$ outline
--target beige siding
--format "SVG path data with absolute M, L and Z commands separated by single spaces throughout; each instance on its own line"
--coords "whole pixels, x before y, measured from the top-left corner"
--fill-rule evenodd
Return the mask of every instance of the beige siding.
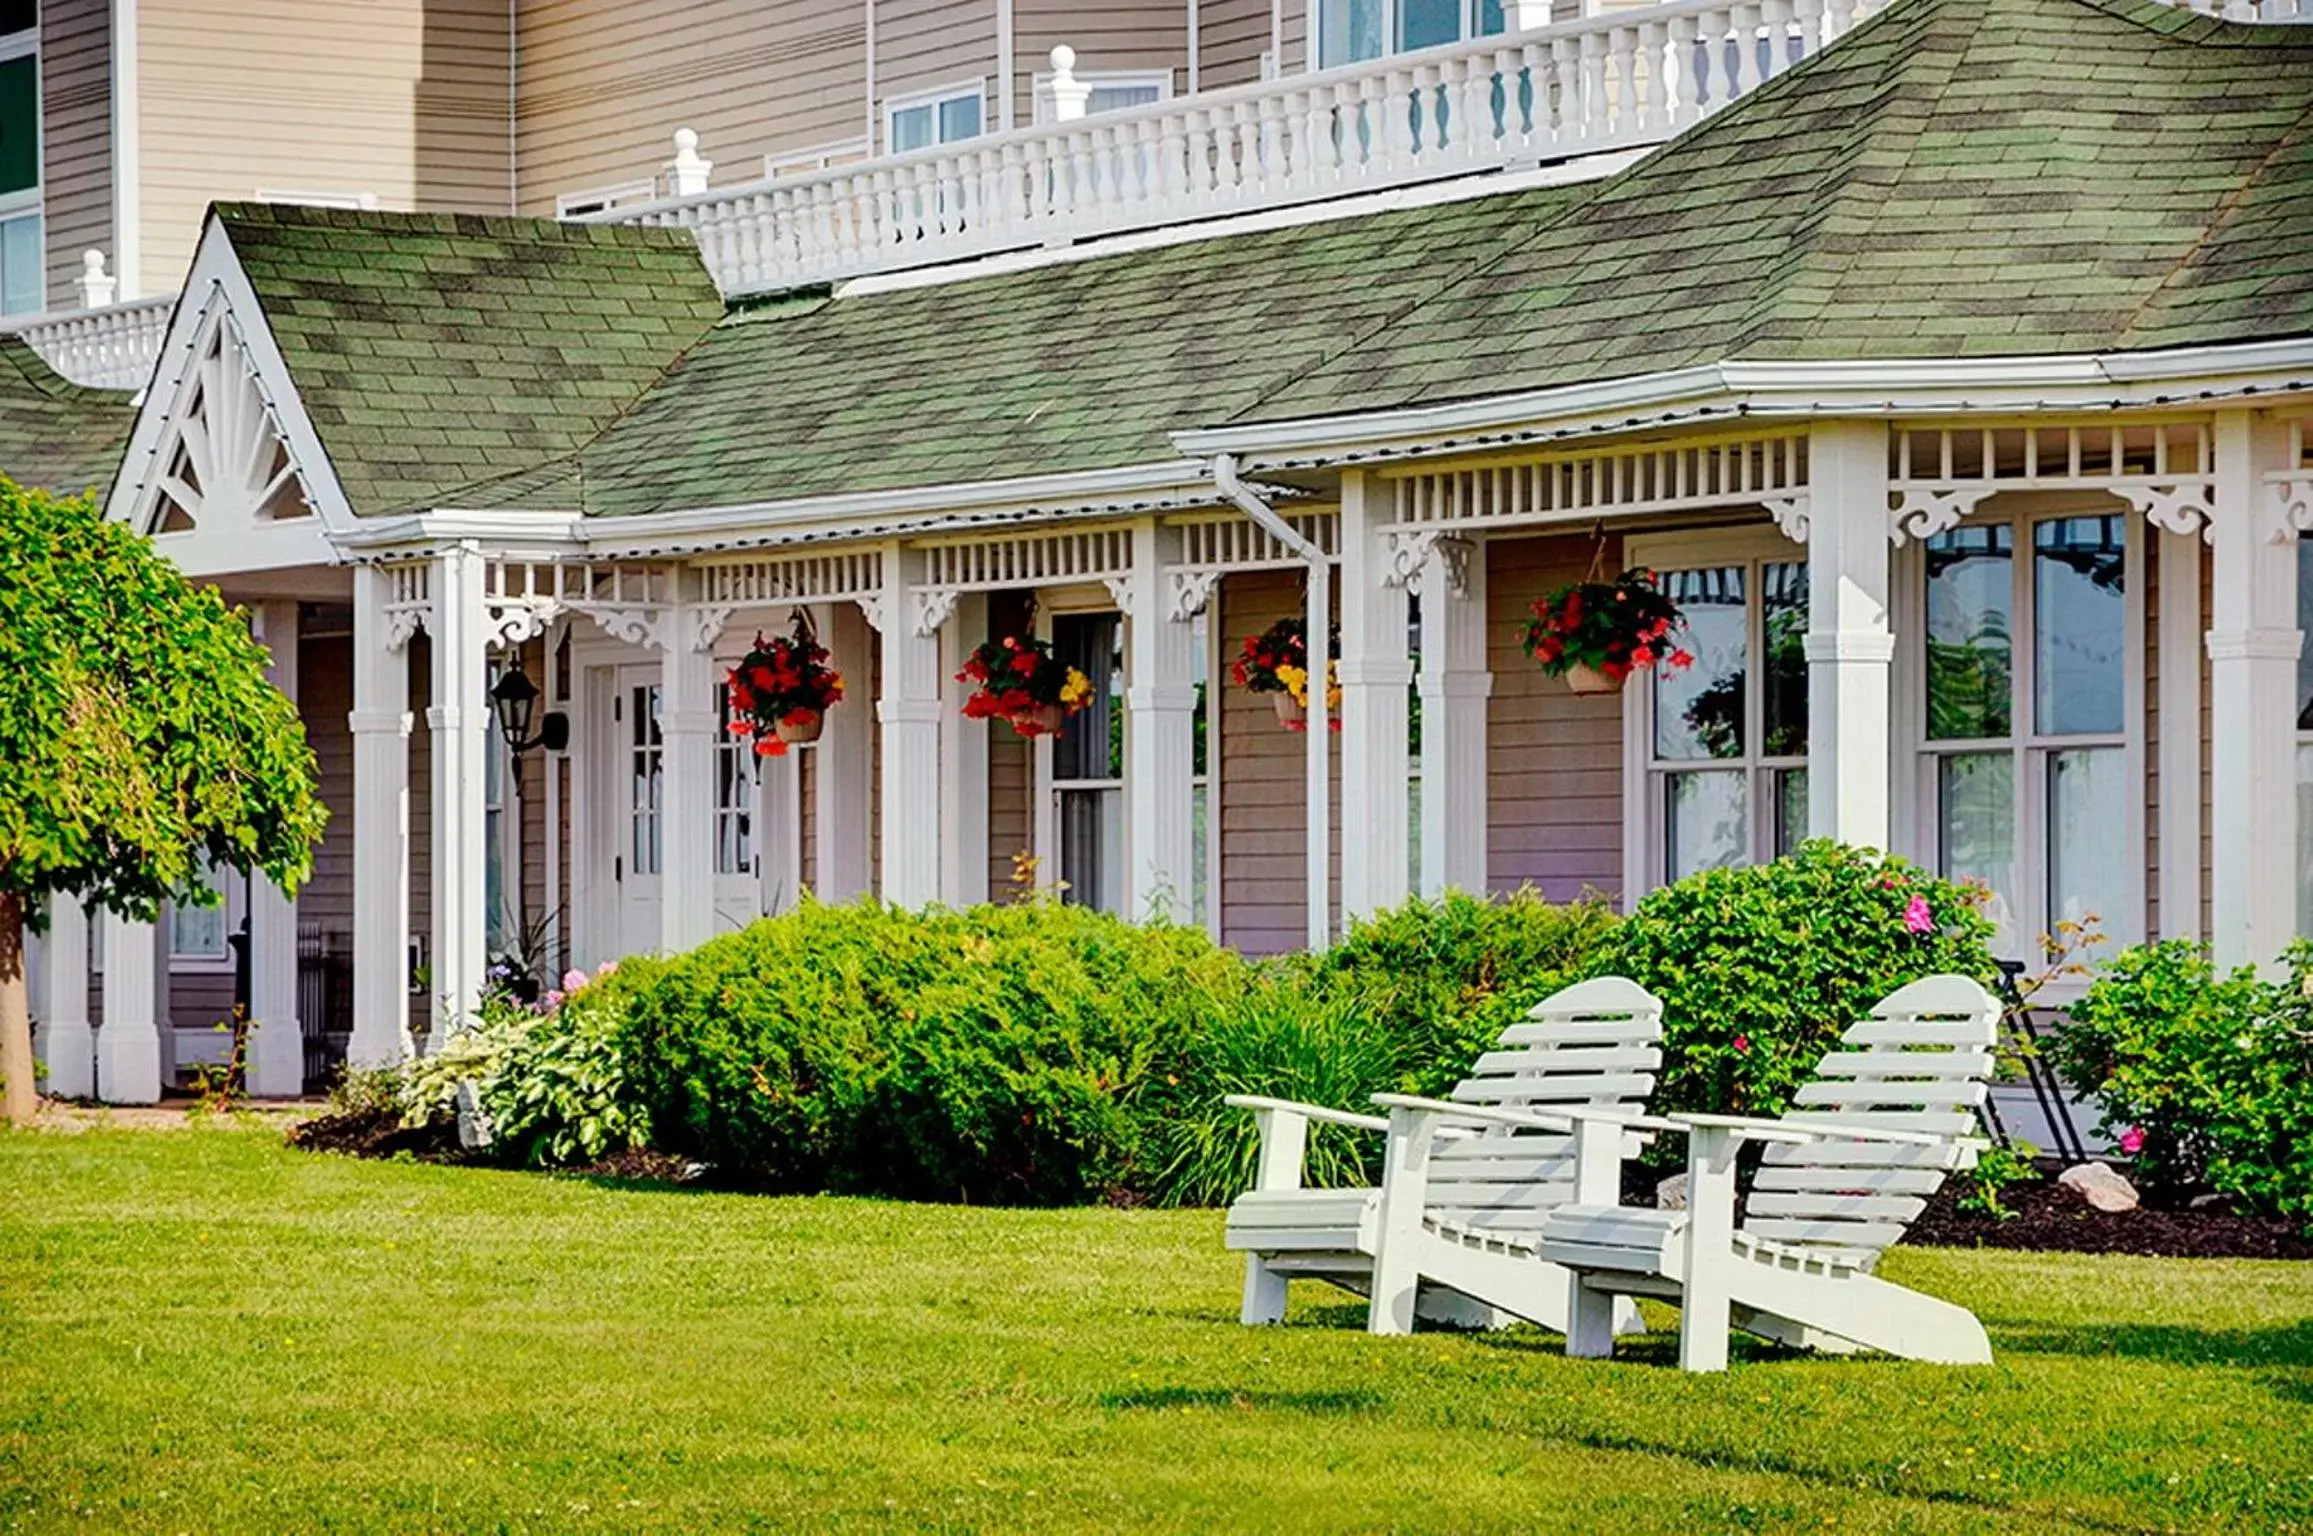
M 804 890 L 816 892 L 818 879 L 817 860 L 817 790 L 816 786 L 819 751 L 814 748 L 796 753 L 798 785 L 800 854 L 800 882 Z
M 113 258 L 109 9 L 103 0 L 48 0 L 41 6 L 40 69 L 42 101 L 41 171 L 49 309 L 78 308 L 82 251 L 95 247 Z
M 409 702 L 413 725 L 409 741 L 407 817 L 411 876 L 410 927 L 430 974 L 434 957 L 432 918 L 433 797 L 432 792 L 433 751 L 427 714 L 431 701 L 432 666 L 429 640 L 420 633 L 408 644 Z M 431 999 L 425 988 L 411 992 L 408 1018 L 414 1031 L 431 1029 Z
M 1219 692 L 1221 940 L 1250 955 L 1304 948 L 1307 935 L 1306 823 L 1306 736 L 1279 728 L 1270 699 L 1224 683 Z M 1223 582 L 1216 609 L 1221 630 L 1225 673 L 1242 641 L 1280 618 L 1302 612 L 1301 578 L 1293 572 L 1264 572 L 1229 577 Z M 1334 751 L 1332 898 L 1337 910 L 1339 859 L 1339 753 Z
M 997 23 L 995 0 L 877 0 L 874 74 L 878 103 L 876 132 L 880 149 L 883 136 L 882 104 L 923 90 L 959 84 L 975 78 L 985 81 L 984 123 L 992 129 L 996 123 Z
M 557 194 L 651 179 L 671 156 L 671 134 L 680 126 L 696 129 L 719 183 L 754 180 L 764 155 L 860 137 L 865 127 L 866 13 L 861 0 L 707 0 L 675 7 L 643 0 L 517 0 L 516 128 L 519 198 L 523 212 L 552 213 Z
M 508 205 L 503 131 L 492 137 L 492 74 L 504 78 L 504 26 L 491 24 L 477 0 L 283 0 L 146 0 L 138 9 L 140 89 L 139 178 L 143 246 L 139 291 L 164 292 L 181 282 L 207 204 L 267 191 L 374 196 L 384 208 L 427 206 L 503 212 Z
M 1018 899 L 1022 893 L 1015 881 L 1016 856 L 1033 851 L 1033 743 L 1006 725 L 995 723 L 988 728 L 988 888 L 991 899 L 1000 903 Z
M 1199 11 L 1199 87 L 1206 92 L 1256 82 L 1261 78 L 1261 58 L 1272 46 L 1272 13 L 1270 0 L 1202 0 Z
M 1155 4 L 1140 0 L 1014 0 L 1016 124 L 1033 123 L 1032 83 L 1037 73 L 1050 71 L 1049 55 L 1054 46 L 1064 44 L 1075 50 L 1080 75 L 1116 71 L 1170 71 L 1173 95 L 1187 93 L 1187 4 Z
M 347 719 L 352 706 L 352 642 L 348 633 L 308 637 L 300 646 L 298 704 L 306 734 L 317 760 L 321 797 L 330 814 L 309 882 L 299 893 L 299 924 L 346 936 L 345 945 L 349 947 L 353 921 L 353 745 Z
M 1621 699 L 1575 697 L 1563 682 L 1544 676 L 1522 652 L 1522 639 L 1533 602 L 1556 586 L 1582 578 L 1592 562 L 1591 541 L 1585 535 L 1488 542 L 1488 652 L 1494 687 L 1489 707 L 1489 884 L 1497 892 L 1532 884 L 1553 900 L 1569 900 L 1589 890 L 1618 895 L 1622 882 L 1623 829 Z M 1619 539 L 1604 554 L 1607 569 L 1620 568 Z

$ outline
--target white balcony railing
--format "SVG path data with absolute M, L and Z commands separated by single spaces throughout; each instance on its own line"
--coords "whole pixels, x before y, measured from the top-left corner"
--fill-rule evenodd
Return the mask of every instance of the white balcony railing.
M 148 383 L 177 295 L 171 294 L 93 308 L 0 321 L 0 330 L 19 334 L 57 373 L 73 383 L 109 389 L 136 390 Z
M 690 228 L 726 294 L 755 293 L 1110 233 L 1314 201 L 1484 171 L 1573 160 L 1657 143 L 1834 41 L 1885 0 L 1676 0 L 1503 36 L 976 139 L 961 144 L 612 211 L 608 219 Z

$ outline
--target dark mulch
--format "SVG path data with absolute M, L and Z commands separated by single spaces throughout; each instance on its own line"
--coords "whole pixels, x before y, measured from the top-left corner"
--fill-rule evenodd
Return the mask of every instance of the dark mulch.
M 404 1126 L 398 1113 L 387 1109 L 324 1114 L 292 1127 L 286 1137 L 288 1144 L 301 1149 L 383 1159 L 405 1155 L 420 1161 L 459 1162 L 469 1160 L 471 1155 L 459 1147 L 454 1125 L 440 1124 L 412 1127 Z
M 2006 1221 L 1958 1209 L 1966 1182 L 1956 1178 L 1947 1182 L 1911 1227 L 1904 1241 L 1929 1245 L 2171 1257 L 2313 1259 L 2313 1241 L 2294 1223 L 2234 1214 L 2220 1206 L 2198 1210 L 2142 1206 L 2129 1212 L 2105 1213 L 2084 1205 L 2049 1180 L 2010 1187 L 2001 1198 L 2013 1215 Z

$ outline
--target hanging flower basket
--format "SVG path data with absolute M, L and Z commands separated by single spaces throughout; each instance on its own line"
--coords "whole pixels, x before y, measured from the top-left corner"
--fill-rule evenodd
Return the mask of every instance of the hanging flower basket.
M 807 616 L 798 610 L 790 635 L 768 640 L 759 633 L 751 651 L 728 675 L 730 730 L 735 734 L 753 737 L 757 756 L 783 756 L 791 745 L 818 740 L 827 710 L 843 698 L 842 676 L 828 665 L 829 652 L 818 643 Z
M 1305 622 L 1299 617 L 1287 617 L 1245 640 L 1231 670 L 1234 682 L 1250 692 L 1269 696 L 1281 726 L 1288 730 L 1305 730 L 1308 701 L 1308 674 Z M 1328 659 L 1326 700 L 1330 730 L 1339 731 L 1341 694 L 1337 662 Z
M 1023 737 L 1057 734 L 1065 720 L 1091 702 L 1092 683 L 1083 672 L 1056 659 L 1048 642 L 1034 637 L 1008 636 L 987 641 L 975 649 L 955 678 L 976 685 L 962 708 L 967 719 L 1004 719 Z
M 1631 674 L 1655 668 L 1674 673 L 1694 664 L 1694 655 L 1672 642 L 1673 633 L 1684 626 L 1683 616 L 1650 570 L 1631 569 L 1611 581 L 1587 580 L 1560 588 L 1534 605 L 1523 648 L 1549 675 L 1565 678 L 1572 693 L 1587 695 L 1617 693 Z

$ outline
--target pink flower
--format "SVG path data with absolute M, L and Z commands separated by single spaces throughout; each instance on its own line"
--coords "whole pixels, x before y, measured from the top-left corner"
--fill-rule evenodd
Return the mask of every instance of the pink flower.
M 1932 932 L 1935 926 L 1930 905 L 1923 896 L 1915 894 L 1908 901 L 1903 914 L 1903 924 L 1908 931 L 1916 935 Z
M 1734 1038 L 1733 1047 L 1739 1052 L 1747 1052 L 1750 1045 L 1747 1035 L 1739 1035 Z
M 617 959 L 610 959 L 601 963 L 595 974 L 597 979 L 608 977 L 616 971 L 618 964 Z
M 2145 1134 L 2141 1127 L 2130 1127 L 2122 1133 L 2118 1140 L 2118 1146 L 2124 1154 L 2133 1157 L 2141 1151 L 2145 1141 Z
M 561 982 L 561 990 L 566 994 L 574 993 L 582 989 L 587 985 L 589 978 L 583 970 L 573 968 L 565 973 Z

